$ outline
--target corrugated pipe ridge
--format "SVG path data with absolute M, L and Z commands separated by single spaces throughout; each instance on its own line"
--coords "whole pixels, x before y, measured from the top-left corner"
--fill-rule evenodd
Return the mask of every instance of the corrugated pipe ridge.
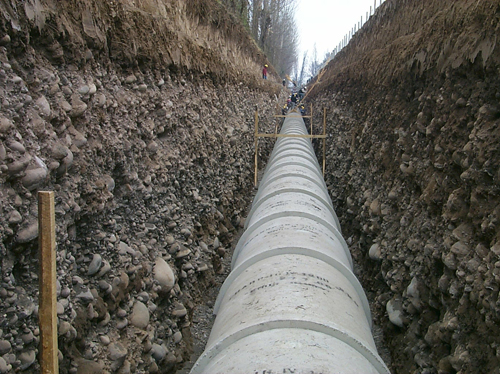
M 205 350 L 193 367 L 191 373 L 221 374 L 236 373 L 260 374 L 269 373 L 318 373 L 381 374 L 390 372 L 377 352 L 371 331 L 371 314 L 366 296 L 359 282 L 353 273 L 351 255 L 345 242 L 315 154 L 310 139 L 291 137 L 277 140 L 246 222 L 245 230 L 233 252 L 232 271 L 222 286 L 213 310 L 217 316 Z M 302 117 L 292 112 L 286 119 L 281 130 L 282 134 L 307 134 Z

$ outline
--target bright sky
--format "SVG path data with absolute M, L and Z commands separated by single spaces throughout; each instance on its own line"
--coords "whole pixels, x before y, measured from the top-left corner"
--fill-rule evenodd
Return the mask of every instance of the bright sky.
M 372 14 L 375 0 L 298 0 L 296 19 L 300 37 L 300 42 L 299 46 L 300 54 L 299 58 L 300 60 L 303 52 L 308 51 L 308 56 L 311 57 L 315 42 L 318 54 L 318 62 L 322 62 L 326 52 L 331 51 L 337 46 L 342 39 L 363 16 L 363 23 L 366 22 L 366 12 L 370 13 L 370 5 L 372 8 Z M 376 6 L 379 7 L 381 0 L 376 0 Z

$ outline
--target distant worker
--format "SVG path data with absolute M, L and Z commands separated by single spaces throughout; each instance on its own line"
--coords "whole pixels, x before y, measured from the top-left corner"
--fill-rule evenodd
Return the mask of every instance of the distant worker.
M 263 79 L 266 79 L 267 81 L 267 69 L 268 65 L 266 64 L 265 64 L 263 69 L 262 72 Z
M 301 101 L 305 95 L 305 94 L 307 90 L 307 88 L 306 87 L 302 87 L 299 92 L 299 100 Z
M 286 103 L 282 109 L 282 115 L 286 115 L 288 110 L 288 103 Z
M 306 112 L 306 110 L 304 104 L 301 104 L 299 107 L 300 112 L 302 116 L 305 116 Z
M 286 85 L 286 81 L 284 78 L 282 82 L 283 86 L 284 88 Z

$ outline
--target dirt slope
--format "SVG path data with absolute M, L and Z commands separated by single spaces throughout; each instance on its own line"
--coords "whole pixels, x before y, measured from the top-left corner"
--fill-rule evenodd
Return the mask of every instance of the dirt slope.
M 395 373 L 499 373 L 500 279 L 500 167 L 500 78 L 500 49 L 498 45 L 500 6 L 499 1 L 433 0 L 416 1 L 387 0 L 350 43 L 327 67 L 325 74 L 308 98 L 329 109 L 328 129 L 332 136 L 329 147 L 327 182 L 359 267 L 359 275 L 369 293 L 376 322 L 382 327 Z

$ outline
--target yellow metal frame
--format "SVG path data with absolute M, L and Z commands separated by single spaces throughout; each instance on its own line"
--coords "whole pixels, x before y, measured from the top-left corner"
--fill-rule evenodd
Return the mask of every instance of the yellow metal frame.
M 325 174 L 326 162 L 325 156 L 326 156 L 326 108 L 324 108 L 323 115 L 323 134 L 313 135 L 312 110 L 312 103 L 311 106 L 311 116 L 303 116 L 303 118 L 311 118 L 310 135 L 286 134 L 278 134 L 277 131 L 278 125 L 275 126 L 275 130 L 274 134 L 259 133 L 259 117 L 257 109 L 255 112 L 254 140 L 255 149 L 254 164 L 255 162 L 254 180 L 255 188 L 258 184 L 258 138 L 298 138 L 319 139 L 323 139 L 323 178 Z M 275 115 L 274 118 L 286 118 L 286 115 Z

